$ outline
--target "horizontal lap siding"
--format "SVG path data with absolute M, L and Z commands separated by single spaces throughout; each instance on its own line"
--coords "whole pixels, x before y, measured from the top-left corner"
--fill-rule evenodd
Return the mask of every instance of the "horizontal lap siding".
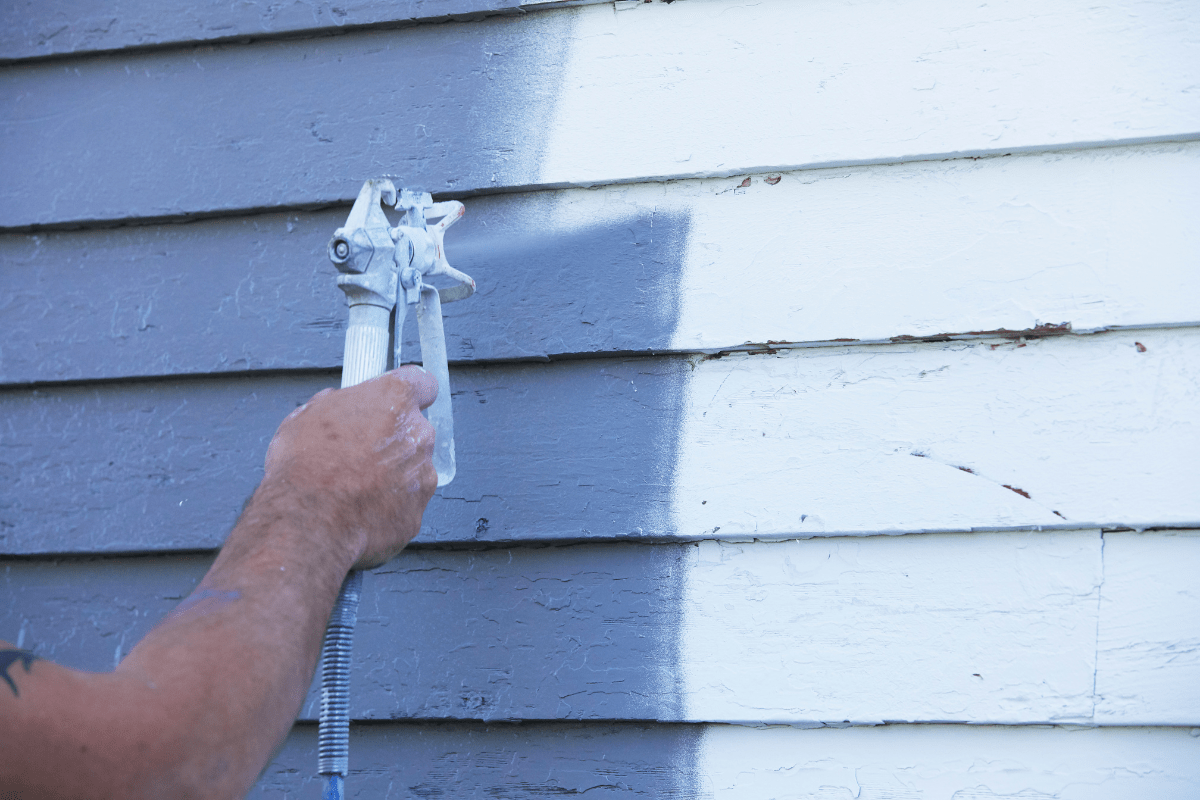
M 684 720 L 805 725 L 902 721 L 925 722 L 1200 725 L 1194 700 L 1200 615 L 1189 595 L 1200 560 L 1200 537 L 1190 532 L 1176 535 L 1063 531 L 794 540 L 780 543 L 607 544 L 469 551 L 412 551 L 367 576 L 356 635 L 350 710 L 355 719 L 594 720 Z M 203 556 L 14 562 L 4 566 L 0 636 L 75 667 L 107 670 L 199 580 L 209 560 Z M 1173 567 L 1155 572 L 1156 594 L 1184 602 L 1149 604 L 1129 584 L 1129 564 L 1160 561 L 1166 547 Z M 313 689 L 301 716 L 315 719 L 319 694 Z M 1183 646 L 1146 648 L 1154 640 Z M 1119 654 L 1137 650 L 1136 664 Z
M 455 362 L 608 352 L 719 349 L 751 342 L 865 340 L 1057 326 L 1076 330 L 1200 321 L 1200 228 L 1191 223 L 1200 204 L 1200 143 L 1098 149 L 1079 152 L 808 171 L 739 179 L 714 179 L 490 196 L 468 200 L 466 216 L 446 238 L 449 260 L 478 280 L 479 294 L 445 308 L 449 356 Z M 339 367 L 347 311 L 324 247 L 348 211 L 339 209 L 100 230 L 0 235 L 0 319 L 7 333 L 0 351 L 0 381 L 11 383 L 273 369 Z M 410 322 L 407 352 L 416 359 L 415 324 Z
M 343 0 L 334 6 L 296 0 L 284 3 L 253 0 L 231 3 L 214 0 L 186 0 L 170 3 L 159 0 L 111 0 L 100 8 L 86 0 L 10 0 L 0 12 L 0 62 L 49 56 L 85 55 L 91 52 L 166 45 L 185 45 L 216 40 L 260 38 L 264 36 L 330 34 L 348 26 L 411 23 L 457 17 L 504 13 L 517 14 L 551 4 L 576 5 L 603 0 L 526 0 Z
M 1157 800 L 1191 800 L 1200 781 L 1200 738 L 1186 729 L 1086 729 L 938 726 L 892 726 L 819 730 L 759 729 L 713 725 L 705 730 L 696 760 L 696 797 L 708 800 L 743 800 L 747 798 L 852 797 L 861 800 L 892 800 L 896 798 L 995 800 L 1014 797 L 1065 800 L 1124 800 L 1153 797 Z
M 505 798 L 555 798 L 578 794 L 593 798 L 643 798 L 675 800 L 743 800 L 747 798 L 852 797 L 868 800 L 968 797 L 978 800 L 1017 796 L 1052 797 L 1062 800 L 1127 800 L 1132 797 L 1152 797 L 1156 800 L 1192 800 L 1200 777 L 1200 739 L 1181 728 L 1077 729 L 891 725 L 882 727 L 808 730 L 690 725 L 613 725 L 554 723 L 491 726 L 455 723 L 439 725 L 390 724 L 355 727 L 351 760 L 355 784 L 366 797 L 451 797 L 461 800 Z M 310 767 L 316 757 L 316 727 L 298 725 L 250 798 L 264 800 L 284 797 L 317 798 L 320 789 Z
M 11 383 L 272 369 L 335 368 L 341 365 L 347 310 L 325 247 L 334 230 L 345 223 L 348 208 L 108 230 L 0 235 L 0 259 L 12 267 L 0 273 L 0 319 L 7 332 L 0 350 L 0 382 Z M 501 195 L 470 200 L 465 217 L 446 236 L 450 263 L 475 277 L 480 290 L 468 300 L 443 306 L 449 357 L 454 361 L 545 357 L 549 354 L 667 349 L 676 326 L 676 298 L 688 239 L 687 211 L 655 206 L 653 201 L 606 209 L 592 193 L 575 192 Z M 414 315 L 410 315 L 406 353 L 419 360 Z
M 351 201 L 363 177 L 388 172 L 434 192 L 466 193 L 526 186 L 591 185 L 672 177 L 739 174 L 761 170 L 1179 138 L 1200 135 L 1200 101 L 1189 89 L 1197 80 L 1196 7 L 1188 2 L 1138 2 L 1118 10 L 1025 3 L 998 8 L 950 3 L 797 3 L 781 0 L 735 7 L 716 0 L 665 4 L 595 5 L 477 21 L 349 33 L 343 36 L 206 47 L 7 66 L 0 75 L 0 145 L 9 170 L 0 197 L 0 227 L 68 224 Z
M 630 2 L 445 22 L 447 16 L 516 11 L 511 0 L 213 5 L 114 11 L 111 25 L 64 1 L 27 8 L 0 35 L 0 151 L 7 167 L 0 195 L 0 549 L 3 553 L 0 637 L 84 669 L 108 669 L 195 585 L 260 475 L 265 445 L 283 415 L 337 378 L 345 311 L 323 251 L 365 177 L 384 174 L 467 202 L 467 218 L 448 235 L 448 257 L 479 280 L 478 296 L 446 308 L 458 427 L 459 477 L 429 507 L 418 547 L 368 577 L 354 653 L 352 791 L 419 796 L 744 798 L 837 792 L 860 796 L 1191 797 L 1199 738 L 1183 727 L 1045 728 L 1039 724 L 1200 726 L 1195 531 L 1101 532 L 1102 527 L 1197 524 L 1197 226 L 1200 138 L 1194 3 L 1136 1 L 1114 9 L 1021 2 L 1001 9 L 937 2 Z M 252 797 L 314 796 L 314 725 L 300 724 Z M 555 363 L 484 363 L 552 356 Z
M 351 775 L 346 788 L 361 797 L 542 800 L 554 800 L 577 795 L 596 798 L 663 800 L 697 800 L 708 795 L 696 790 L 693 752 L 703 733 L 697 726 L 587 723 L 504 724 L 498 725 L 452 723 L 444 724 L 388 724 L 352 727 Z M 248 798 L 252 800 L 317 799 L 323 787 L 312 769 L 316 761 L 316 725 L 298 725 Z
M 431 503 L 419 541 L 435 543 L 632 538 L 708 538 L 890 533 L 981 528 L 1182 525 L 1199 521 L 1194 467 L 1199 445 L 1200 328 L 1052 337 L 1024 342 L 1003 340 L 810 348 L 751 355 L 602 359 L 460 368 L 453 370 L 459 474 Z M 206 548 L 219 544 L 259 477 L 265 447 L 280 419 L 318 390 L 337 382 L 329 373 L 5 390 L 0 396 L 4 422 L 0 535 L 5 553 L 109 552 Z
M 1101 624 L 1098 629 L 1096 720 L 1104 724 L 1123 724 L 1154 706 L 1166 724 L 1194 724 L 1200 704 L 1200 594 L 1194 555 L 1197 549 L 1196 534 L 1180 532 L 1164 535 L 1151 533 L 1107 538 L 1104 551 L 1106 579 L 1101 600 Z
M 242 501 L 258 483 L 267 443 L 282 417 L 322 388 L 337 384 L 334 374 L 271 376 L 8 392 L 0 396 L 4 418 L 4 492 L 0 496 L 0 532 L 5 553 L 171 550 L 213 547 L 222 542 Z M 658 518 L 669 501 L 671 458 L 681 410 L 678 388 L 689 366 L 684 360 L 566 362 L 550 366 L 522 365 L 454 371 L 455 421 L 459 471 L 454 483 L 441 490 L 425 515 L 423 542 L 460 542 L 670 535 Z

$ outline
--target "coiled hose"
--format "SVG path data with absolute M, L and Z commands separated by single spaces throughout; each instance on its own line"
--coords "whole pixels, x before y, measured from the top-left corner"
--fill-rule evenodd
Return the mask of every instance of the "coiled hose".
M 349 681 L 353 636 L 362 584 L 362 571 L 354 570 L 349 573 L 341 588 L 327 627 L 321 653 L 321 706 L 318 739 L 318 773 L 328 779 L 322 800 L 344 800 L 344 781 L 348 771 L 349 739 Z

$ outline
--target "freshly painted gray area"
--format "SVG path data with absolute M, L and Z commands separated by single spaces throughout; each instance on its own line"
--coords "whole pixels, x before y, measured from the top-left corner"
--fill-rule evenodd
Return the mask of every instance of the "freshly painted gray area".
M 0 62 L 5 61 L 97 51 L 239 39 L 257 39 L 264 36 L 334 34 L 347 26 L 407 24 L 501 13 L 520 14 L 546 4 L 545 0 L 530 2 L 518 0 L 344 0 L 334 5 L 313 0 L 292 0 L 283 3 L 264 0 L 244 0 L 234 3 L 217 0 L 190 0 L 186 2 L 160 2 L 156 0 L 114 0 L 101 5 L 85 0 L 9 0 L 0 11 Z M 570 0 L 557 5 L 580 5 L 604 0 Z
M 324 255 L 329 236 L 345 221 L 348 208 L 109 229 L 0 234 L 0 329 L 0 384 L 256 370 L 340 367 L 347 314 L 344 295 L 335 285 L 336 271 Z M 445 329 L 451 361 L 532 358 L 558 354 L 666 349 L 674 332 L 689 222 L 686 214 L 649 210 L 563 233 L 546 226 L 557 192 L 479 196 L 447 237 L 450 262 L 475 277 L 480 290 L 469 301 L 445 305 Z M 409 321 L 407 353 L 418 354 L 414 320 Z
M 390 723 L 352 726 L 351 789 L 364 798 L 415 798 L 457 800 L 546 800 L 577 796 L 592 798 L 638 798 L 678 800 L 708 796 L 694 784 L 695 759 L 702 735 L 701 726 L 672 724 L 546 722 L 515 724 L 449 723 L 431 724 Z M 321 789 L 310 767 L 316 760 L 316 726 L 299 724 L 248 797 L 252 800 L 318 800 Z
M 0 616 L 0 638 L 65 666 L 90 671 L 109 671 L 196 586 L 213 559 L 211 554 L 113 559 L 89 558 L 62 560 L 9 560 L 0 565 L 0 587 L 4 600 Z
M 554 719 L 680 719 L 684 713 L 675 670 L 684 575 L 682 545 L 645 546 L 625 543 L 464 551 L 410 551 L 366 577 L 354 647 L 351 708 L 353 719 L 459 719 L 488 721 Z M 85 670 L 109 670 L 196 585 L 212 559 L 208 555 L 12 561 L 1 568 L 0 637 L 65 665 Z M 319 687 L 313 686 L 300 717 L 315 720 L 319 709 Z
M 681 719 L 684 713 L 677 680 L 678 632 L 684 577 L 684 545 L 665 545 L 649 548 L 639 542 L 542 548 L 409 552 L 366 577 L 355 642 L 352 713 L 357 719 L 434 718 L 498 720 L 515 719 Z M 316 719 L 321 695 L 314 686 L 302 712 L 303 718 Z
M 267 443 L 281 419 L 318 390 L 337 383 L 336 373 L 318 372 L 0 390 L 0 415 L 4 426 L 0 446 L 0 552 L 12 554 L 161 551 L 217 547 L 233 523 L 242 502 L 258 482 Z M 681 386 L 690 365 L 684 358 L 666 357 L 645 359 L 602 359 L 465 367 L 452 370 L 459 469 L 455 483 L 441 490 L 429 507 L 419 541 L 429 543 L 670 537 L 664 518 L 682 413 Z
M 11 65 L 0 70 L 0 153 L 7 174 L 0 190 L 0 228 L 180 216 L 188 214 L 345 202 L 356 196 L 364 176 L 397 175 L 406 186 L 453 193 L 533 183 L 558 89 L 575 10 L 561 9 L 517 18 L 507 17 L 388 30 L 362 30 L 341 36 L 104 55 L 69 63 L 43 62 Z

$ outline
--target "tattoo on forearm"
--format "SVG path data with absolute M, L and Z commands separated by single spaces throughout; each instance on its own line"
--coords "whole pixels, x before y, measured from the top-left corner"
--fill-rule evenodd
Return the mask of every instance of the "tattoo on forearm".
M 16 684 L 9 672 L 12 665 L 19 661 L 23 665 L 25 672 L 29 673 L 33 661 L 38 660 L 38 656 L 30 652 L 16 649 L 5 649 L 0 651 L 0 674 L 8 684 L 15 696 L 19 696 L 19 692 Z

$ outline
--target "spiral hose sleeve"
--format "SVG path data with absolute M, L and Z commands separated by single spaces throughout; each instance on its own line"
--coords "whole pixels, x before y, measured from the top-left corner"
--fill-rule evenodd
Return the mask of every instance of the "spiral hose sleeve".
M 345 777 L 348 771 L 349 735 L 349 678 L 353 636 L 362 584 L 362 572 L 357 570 L 349 573 L 341 588 L 326 631 L 321 654 L 321 680 L 322 694 L 318 738 L 318 770 L 321 775 Z

